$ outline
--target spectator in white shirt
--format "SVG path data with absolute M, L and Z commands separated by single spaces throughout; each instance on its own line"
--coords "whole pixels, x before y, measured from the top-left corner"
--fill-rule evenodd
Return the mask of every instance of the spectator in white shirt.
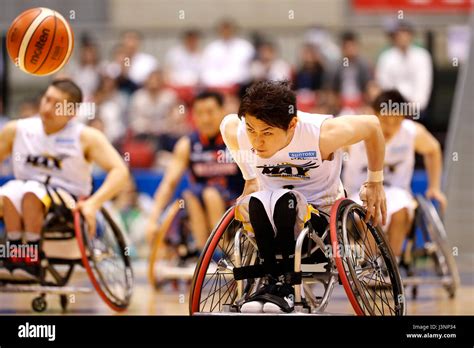
M 291 66 L 287 62 L 280 58 L 278 59 L 277 50 L 274 44 L 270 42 L 263 42 L 259 45 L 258 50 L 257 59 L 251 64 L 251 74 L 254 81 L 269 80 L 291 80 Z
M 200 42 L 200 33 L 196 30 L 187 30 L 183 36 L 182 43 L 170 49 L 166 55 L 164 71 L 165 75 L 165 79 L 168 85 L 178 88 L 183 87 L 194 87 L 198 85 L 201 63 L 201 57 L 202 53 L 199 46 Z
M 179 112 L 179 100 L 175 92 L 168 88 L 164 87 L 163 78 L 163 74 L 159 69 L 150 74 L 145 83 L 144 87 L 136 91 L 131 97 L 130 116 L 130 126 L 134 134 L 141 138 L 157 140 L 159 147 L 167 150 L 171 148 L 178 137 L 189 131 L 189 127 L 186 123 L 186 115 Z
M 69 70 L 69 74 L 72 80 L 81 88 L 84 97 L 84 101 L 90 101 L 96 89 L 98 88 L 100 80 L 100 66 L 99 61 L 100 59 L 97 46 L 88 36 L 82 38 L 82 40 L 79 52 L 79 61 L 77 64 L 73 64 Z
M 414 27 L 406 21 L 399 21 L 392 34 L 393 46 L 381 54 L 377 63 L 375 77 L 382 90 L 397 89 L 408 101 L 416 103 L 420 110 L 426 109 L 431 94 L 433 75 L 432 69 L 433 69 L 431 56 L 427 50 L 413 44 Z
M 158 68 L 158 62 L 156 58 L 149 54 L 140 51 L 141 41 L 142 43 L 142 37 L 140 33 L 136 31 L 127 31 L 122 36 L 121 44 L 124 51 L 125 57 L 129 59 L 130 66 L 128 70 L 128 78 L 137 85 L 142 86 L 150 73 Z
M 203 53 L 202 64 L 202 82 L 205 87 L 212 88 L 227 88 L 247 83 L 250 81 L 250 65 L 255 53 L 254 47 L 246 40 L 235 36 L 236 30 L 235 24 L 228 20 L 221 22 L 218 28 L 220 38 L 210 43 L 205 49 Z

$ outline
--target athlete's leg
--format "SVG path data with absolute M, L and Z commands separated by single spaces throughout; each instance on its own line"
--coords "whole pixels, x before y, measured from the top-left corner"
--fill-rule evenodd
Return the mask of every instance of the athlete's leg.
M 400 257 L 402 252 L 403 243 L 411 227 L 413 221 L 408 212 L 408 208 L 404 208 L 392 214 L 390 224 L 388 230 L 388 237 L 390 245 L 396 257 Z
M 196 246 L 199 250 L 203 249 L 207 240 L 209 234 L 208 227 L 204 210 L 198 198 L 192 193 L 187 189 L 183 194 L 183 195 L 189 216 L 191 227 L 192 225 L 192 231 Z
M 23 218 L 24 228 L 25 232 L 30 233 L 35 235 L 39 238 L 44 220 L 45 211 L 45 207 L 42 201 L 33 193 L 28 192 L 23 196 L 22 203 Z
M 269 219 L 264 206 L 260 200 L 252 196 L 249 201 L 249 214 L 250 222 L 254 231 L 257 244 L 260 255 L 263 257 L 263 264 L 266 272 L 273 275 L 277 276 L 275 268 L 276 268 L 276 259 L 275 254 L 276 250 L 275 233 L 272 225 Z
M 297 203 L 296 198 L 293 193 L 289 192 L 279 198 L 275 204 L 273 216 L 273 219 L 277 232 L 276 242 L 282 253 L 283 260 L 283 264 L 285 271 L 292 271 L 293 266 L 289 256 L 294 253 L 295 241 L 294 231 L 295 227 L 297 211 Z
M 218 223 L 222 217 L 225 212 L 225 202 L 217 188 L 213 187 L 207 187 L 203 189 L 202 197 L 203 201 L 207 218 L 208 226 L 208 231 L 212 231 Z
M 8 197 L 3 197 L 3 208 L 4 214 L 3 218 L 7 235 L 10 233 L 15 232 L 21 233 L 22 229 L 22 218 L 20 214 L 17 210 L 15 206 Z M 20 237 L 16 238 L 20 240 Z

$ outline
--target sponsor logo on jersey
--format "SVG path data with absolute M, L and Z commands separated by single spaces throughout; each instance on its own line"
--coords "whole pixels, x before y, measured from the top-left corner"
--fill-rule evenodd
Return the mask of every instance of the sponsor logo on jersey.
M 72 144 L 74 143 L 74 139 L 70 138 L 56 138 L 55 142 L 57 143 L 66 144 Z
M 262 175 L 270 177 L 278 177 L 290 179 L 300 179 L 307 180 L 311 178 L 308 174 L 310 170 L 319 167 L 314 161 L 309 161 L 303 164 L 299 165 L 288 163 L 282 163 L 275 165 L 266 165 L 258 166 L 256 167 L 262 169 Z
M 43 168 L 50 170 L 61 170 L 62 168 L 62 161 L 68 156 L 60 156 L 62 157 L 43 154 L 45 155 L 30 155 L 32 154 L 26 156 L 26 164 L 33 165 L 31 166 Z
M 317 154 L 316 151 L 305 151 L 301 152 L 289 152 L 289 157 L 293 160 L 300 160 L 311 159 L 315 159 L 317 158 Z

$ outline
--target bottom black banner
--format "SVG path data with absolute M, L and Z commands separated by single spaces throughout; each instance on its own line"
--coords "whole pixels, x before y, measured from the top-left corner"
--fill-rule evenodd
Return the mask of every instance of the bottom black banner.
M 344 345 L 374 345 L 383 346 L 391 344 L 468 346 L 472 348 L 474 341 L 474 321 L 472 316 L 442 316 L 432 317 L 420 316 L 396 317 L 304 316 L 289 315 L 271 316 L 259 316 L 228 315 L 224 316 L 198 316 L 190 317 L 168 316 L 0 316 L 0 348 L 5 348 L 31 345 L 35 347 L 59 346 L 63 347 L 84 346 L 125 345 L 134 347 L 161 346 L 165 344 L 208 345 L 217 344 L 221 346 L 253 343 L 258 345 L 279 343 L 293 345 L 297 343 Z

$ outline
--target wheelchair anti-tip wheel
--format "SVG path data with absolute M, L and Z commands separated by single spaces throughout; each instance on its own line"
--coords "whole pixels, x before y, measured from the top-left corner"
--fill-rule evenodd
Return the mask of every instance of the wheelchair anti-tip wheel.
M 375 228 L 369 223 L 364 222 L 366 212 L 364 208 L 348 199 L 340 199 L 333 205 L 330 215 L 330 227 L 333 256 L 335 259 L 340 279 L 347 295 L 357 315 L 406 315 L 406 304 L 403 286 L 396 260 L 383 233 L 379 227 Z
M 74 212 L 74 221 L 76 236 L 82 256 L 82 262 L 94 287 L 100 296 L 109 307 L 116 311 L 123 311 L 128 307 L 132 293 L 133 283 L 133 275 L 129 255 L 129 251 L 122 233 L 106 210 L 103 208 L 96 214 L 96 229 L 95 234 L 91 237 L 84 219 L 78 210 Z

